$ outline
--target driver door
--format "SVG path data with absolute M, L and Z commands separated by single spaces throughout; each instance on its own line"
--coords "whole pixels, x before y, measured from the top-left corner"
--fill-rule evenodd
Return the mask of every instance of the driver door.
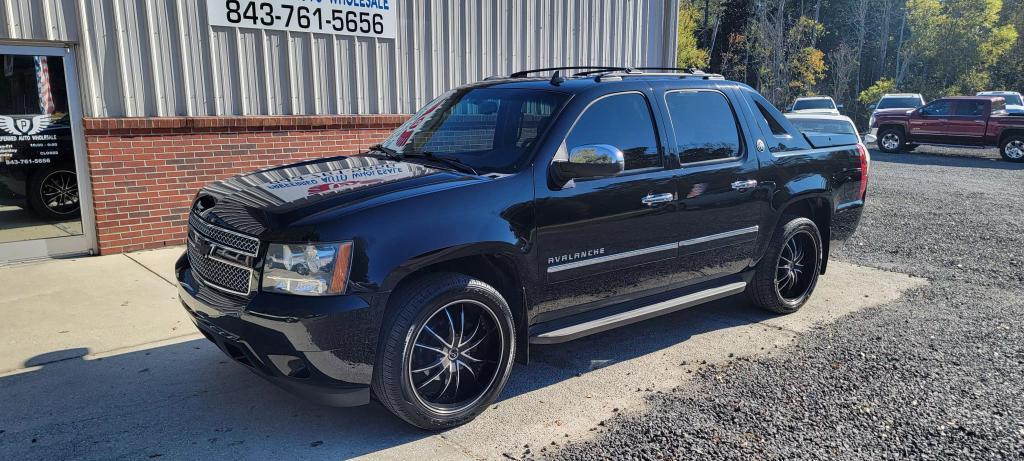
M 537 294 L 536 319 L 541 321 L 597 307 L 619 300 L 657 291 L 667 284 L 676 255 L 679 218 L 675 175 L 677 171 L 666 159 L 660 139 L 664 137 L 656 123 L 648 91 L 631 91 L 606 95 L 592 102 L 578 117 L 555 158 L 563 157 L 575 147 L 597 144 L 611 145 L 622 151 L 625 158 L 625 171 L 618 176 L 575 180 L 563 187 L 537 183 L 537 248 L 543 285 Z
M 953 110 L 953 101 L 949 100 L 936 100 L 924 106 L 912 114 L 909 120 L 909 138 L 913 140 L 934 141 L 941 141 L 946 134 L 944 130 L 948 122 Z

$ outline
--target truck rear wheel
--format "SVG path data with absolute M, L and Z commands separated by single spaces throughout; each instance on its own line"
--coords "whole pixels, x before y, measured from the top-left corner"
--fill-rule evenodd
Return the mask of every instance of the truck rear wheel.
M 886 153 L 896 153 L 901 151 L 905 143 L 905 136 L 902 130 L 895 128 L 885 128 L 878 134 L 877 143 L 879 150 Z
M 394 293 L 392 307 L 382 329 L 381 346 L 374 371 L 373 390 L 380 402 L 393 413 L 413 425 L 428 430 L 440 430 L 460 425 L 472 420 L 498 398 L 505 385 L 512 367 L 515 351 L 514 321 L 510 308 L 500 293 L 488 284 L 463 274 L 449 273 L 432 273 L 414 280 Z
M 1024 162 L 1024 135 L 1016 134 L 1008 136 L 1001 144 L 1000 149 L 1001 156 L 1006 160 L 1012 162 Z
M 797 216 L 784 216 L 774 233 L 766 254 L 756 266 L 754 276 L 746 290 L 748 297 L 758 306 L 774 313 L 787 314 L 797 311 L 808 300 L 816 285 L 822 263 L 821 238 L 818 228 L 812 220 Z

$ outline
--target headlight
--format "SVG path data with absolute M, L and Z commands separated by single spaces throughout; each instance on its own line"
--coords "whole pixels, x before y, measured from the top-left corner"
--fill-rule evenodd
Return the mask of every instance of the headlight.
M 870 128 L 874 127 L 876 119 L 874 114 L 872 114 L 869 119 L 869 128 Z
M 312 296 L 344 294 L 347 284 L 351 262 L 352 242 L 341 243 L 270 244 L 265 260 L 262 275 L 262 290 L 267 292 Z

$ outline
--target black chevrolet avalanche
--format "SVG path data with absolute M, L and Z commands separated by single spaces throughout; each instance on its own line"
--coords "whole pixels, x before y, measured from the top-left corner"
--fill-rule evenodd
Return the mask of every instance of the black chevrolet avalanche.
M 187 250 L 175 266 L 181 301 L 200 331 L 233 359 L 284 388 L 323 403 L 341 406 L 365 404 L 373 397 L 410 424 L 437 430 L 469 422 L 499 397 L 515 361 L 526 363 L 530 344 L 562 342 L 743 292 L 757 306 L 781 314 L 794 312 L 808 300 L 827 264 L 830 243 L 849 237 L 859 221 L 865 200 L 869 158 L 855 134 L 799 132 L 778 110 L 750 87 L 711 74 L 614 68 L 580 69 L 563 77 L 563 68 L 520 72 L 451 90 L 426 105 L 382 143 L 359 155 L 328 157 L 264 170 L 209 184 L 198 193 L 190 211 Z

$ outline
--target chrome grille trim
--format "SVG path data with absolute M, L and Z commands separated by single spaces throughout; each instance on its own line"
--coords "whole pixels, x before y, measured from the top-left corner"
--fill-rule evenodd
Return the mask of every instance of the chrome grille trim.
M 259 247 L 259 239 L 211 224 L 191 212 L 189 218 L 189 226 L 212 241 L 222 246 L 227 247 L 240 252 L 248 256 L 256 257 Z
M 203 255 L 190 237 L 187 247 L 189 262 L 193 270 L 193 277 L 205 285 L 220 291 L 238 296 L 248 296 L 252 290 L 253 269 L 225 263 L 226 262 Z
M 209 223 L 194 214 L 190 214 L 187 244 L 187 253 L 193 276 L 201 284 L 226 294 L 247 298 L 253 291 L 255 279 L 255 271 L 252 266 L 259 246 L 259 240 Z

